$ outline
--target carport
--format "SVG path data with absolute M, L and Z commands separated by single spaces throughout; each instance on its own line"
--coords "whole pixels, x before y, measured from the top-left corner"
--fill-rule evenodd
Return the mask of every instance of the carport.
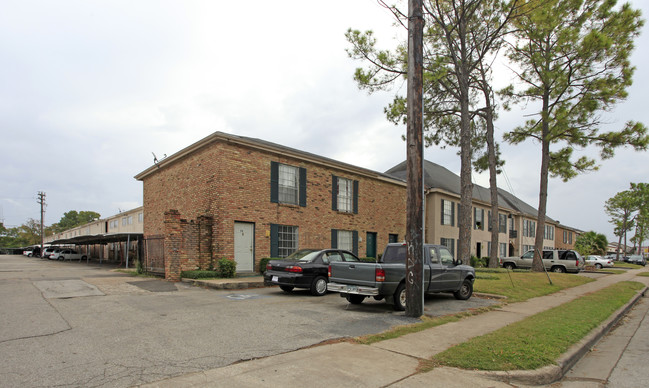
M 142 257 L 143 235 L 142 233 L 114 233 L 112 234 L 108 234 L 86 235 L 63 239 L 54 240 L 49 243 L 52 245 L 72 245 L 81 246 L 85 245 L 88 252 L 89 252 L 89 245 L 106 245 L 110 243 L 126 243 L 125 254 L 125 265 L 127 269 L 129 266 L 129 254 L 131 242 L 137 242 L 136 259 L 140 259 Z M 89 263 L 90 254 L 88 254 L 86 259 Z M 103 258 L 101 254 L 99 258 L 101 264 Z

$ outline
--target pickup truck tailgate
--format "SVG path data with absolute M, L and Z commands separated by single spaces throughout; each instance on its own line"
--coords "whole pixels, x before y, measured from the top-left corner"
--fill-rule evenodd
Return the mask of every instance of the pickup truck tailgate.
M 331 271 L 330 282 L 355 285 L 374 287 L 376 282 L 375 270 L 379 264 L 368 262 L 330 262 Z

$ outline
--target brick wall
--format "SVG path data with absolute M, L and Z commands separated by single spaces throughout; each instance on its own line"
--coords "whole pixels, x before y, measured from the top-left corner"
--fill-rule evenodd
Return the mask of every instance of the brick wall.
M 359 244 L 359 256 L 366 256 L 366 232 L 377 233 L 377 251 L 381 253 L 388 240 L 388 234 L 398 234 L 401 240 L 405 235 L 405 215 L 406 199 L 405 186 L 355 173 L 333 165 L 327 166 L 309 161 L 233 143 L 213 142 L 143 178 L 145 219 L 144 230 L 145 236 L 165 233 L 165 212 L 173 208 L 186 219 L 197 219 L 201 216 L 212 217 L 212 234 L 211 255 L 216 258 L 234 257 L 234 225 L 235 221 L 255 223 L 255 266 L 261 258 L 270 256 L 270 224 L 299 226 L 299 247 L 327 248 L 331 246 L 331 229 L 357 230 L 361 240 Z M 307 168 L 307 207 L 271 203 L 270 198 L 270 169 L 271 161 Z M 332 210 L 332 175 L 359 181 L 358 214 L 350 214 Z M 202 256 L 201 261 L 207 260 Z
M 207 216 L 200 216 L 197 222 L 181 218 L 181 213 L 174 209 L 164 212 L 164 230 L 165 242 L 164 246 L 165 264 L 165 278 L 172 281 L 180 281 L 180 275 L 181 271 L 200 269 L 208 269 L 212 263 L 211 251 L 212 233 L 212 218 Z

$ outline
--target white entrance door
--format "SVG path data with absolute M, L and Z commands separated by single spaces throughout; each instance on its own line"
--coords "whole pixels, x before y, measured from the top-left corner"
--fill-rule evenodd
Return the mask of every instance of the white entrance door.
M 252 223 L 235 222 L 234 231 L 234 248 L 236 267 L 237 272 L 254 272 L 254 224 Z

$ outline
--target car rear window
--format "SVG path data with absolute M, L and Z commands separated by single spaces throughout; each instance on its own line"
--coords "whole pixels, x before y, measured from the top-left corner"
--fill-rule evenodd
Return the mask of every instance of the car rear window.
M 405 245 L 401 245 L 397 246 L 388 246 L 382 258 L 382 262 L 387 263 L 405 263 L 407 251 Z

